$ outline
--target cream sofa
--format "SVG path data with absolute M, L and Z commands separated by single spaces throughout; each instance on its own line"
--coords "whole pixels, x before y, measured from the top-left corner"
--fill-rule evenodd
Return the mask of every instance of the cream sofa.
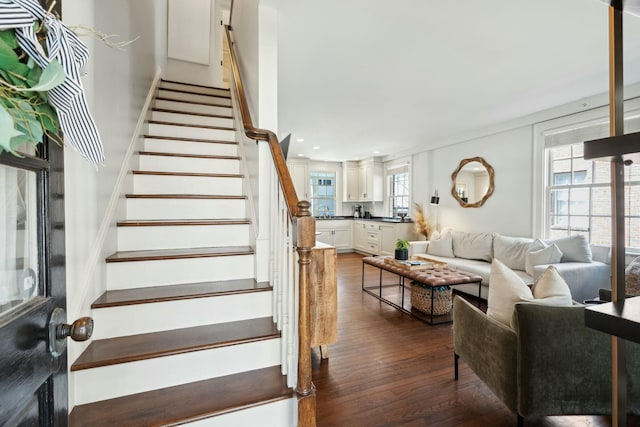
M 555 240 L 544 241 L 537 239 L 513 237 L 490 233 L 479 233 L 448 230 L 440 234 L 435 233 L 431 240 L 410 242 L 409 255 L 419 258 L 426 258 L 445 262 L 451 267 L 482 276 L 481 297 L 487 300 L 491 263 L 493 259 L 497 258 L 514 271 L 527 283 L 532 283 L 543 273 L 547 266 L 553 264 L 558 270 L 569 286 L 574 300 L 579 302 L 597 297 L 599 288 L 610 289 L 610 247 L 589 245 L 585 237 L 577 235 Z M 478 297 L 478 287 L 474 284 L 457 286 L 453 289 Z

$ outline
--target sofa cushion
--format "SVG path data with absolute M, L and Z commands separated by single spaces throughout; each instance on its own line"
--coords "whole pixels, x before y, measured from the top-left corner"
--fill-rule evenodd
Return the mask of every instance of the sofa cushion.
M 481 260 L 490 262 L 493 258 L 493 235 L 489 233 L 475 233 L 458 231 L 451 232 L 452 235 L 453 251 L 455 257 L 468 259 Z
M 525 270 L 529 275 L 534 276 L 534 265 L 542 265 L 559 263 L 562 257 L 562 253 L 555 243 L 548 246 L 543 249 L 537 250 L 530 252 L 526 255 L 525 264 Z
M 508 326 L 512 327 L 512 320 L 515 304 L 521 302 L 531 302 L 549 305 L 572 305 L 571 293 L 568 286 L 555 267 L 549 266 L 534 285 L 533 292 L 517 274 L 496 258 L 491 265 L 491 274 L 487 305 L 487 315 Z
M 508 267 L 514 270 L 525 270 L 526 264 L 526 256 L 531 251 L 545 248 L 541 241 L 524 238 L 503 236 L 498 234 L 494 235 L 494 258 L 498 259 Z
M 545 243 L 550 244 L 555 243 L 563 254 L 562 257 L 561 262 L 583 262 L 588 263 L 592 262 L 592 255 L 591 248 L 585 235 L 572 235 L 566 237 L 548 241 Z
M 427 254 L 445 257 L 449 257 L 453 258 L 454 256 L 452 245 L 452 237 L 450 232 L 446 232 L 441 235 L 437 235 L 437 239 L 430 240 L 429 245 L 427 249 Z

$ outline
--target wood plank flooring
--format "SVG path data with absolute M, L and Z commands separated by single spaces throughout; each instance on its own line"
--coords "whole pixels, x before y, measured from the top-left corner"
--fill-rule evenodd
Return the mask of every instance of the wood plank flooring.
M 381 302 L 375 298 L 361 291 L 362 256 L 352 253 L 338 255 L 338 276 L 339 338 L 337 343 L 330 346 L 329 360 L 321 360 L 319 350 L 313 350 L 313 377 L 317 390 L 317 427 L 339 426 L 344 427 L 397 427 L 447 427 L 451 426 L 486 427 L 516 426 L 516 416 L 508 410 L 462 361 L 460 365 L 460 380 L 453 380 L 453 350 L 450 324 L 430 326 Z M 609 416 L 555 416 L 525 419 L 525 427 L 573 427 L 582 426 L 599 427 L 612 425 Z M 373 269 L 366 269 L 364 278 L 369 283 L 377 283 L 379 273 Z M 639 417 L 630 417 L 629 426 L 640 426 Z M 393 284 L 393 276 L 382 276 Z

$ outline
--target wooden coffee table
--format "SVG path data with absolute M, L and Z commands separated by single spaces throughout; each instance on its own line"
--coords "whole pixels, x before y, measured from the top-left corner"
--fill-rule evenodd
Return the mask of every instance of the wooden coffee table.
M 420 270 L 412 269 L 385 261 L 386 258 L 393 257 L 378 256 L 374 257 L 363 257 L 362 262 L 362 290 L 383 302 L 417 318 L 431 325 L 452 322 L 452 317 L 450 313 L 444 315 L 434 316 L 433 307 L 434 294 L 443 288 L 450 292 L 451 286 L 473 283 L 478 283 L 478 295 L 480 296 L 482 277 L 466 272 L 445 267 L 439 267 Z M 412 307 L 406 309 L 404 301 L 405 279 L 409 279 L 420 286 L 431 290 L 431 312 L 424 313 Z M 379 282 L 377 286 L 365 286 L 365 264 L 380 269 Z M 382 289 L 395 286 L 401 286 L 401 302 L 398 304 L 384 297 Z M 397 274 L 399 278 L 398 284 L 388 285 L 382 285 L 382 270 Z M 439 318 L 434 321 L 434 317 Z

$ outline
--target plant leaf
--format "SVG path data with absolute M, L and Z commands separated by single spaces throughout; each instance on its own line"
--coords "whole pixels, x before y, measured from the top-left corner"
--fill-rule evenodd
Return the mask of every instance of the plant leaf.
M 14 29 L 8 29 L 6 30 L 0 31 L 0 40 L 1 40 L 5 43 L 12 49 L 16 49 L 18 46 L 17 38 L 16 38 Z
M 13 145 L 11 142 L 12 138 L 20 135 L 21 133 L 15 129 L 13 117 L 7 111 L 4 107 L 0 107 L 0 150 L 7 151 L 14 153 Z
M 41 75 L 37 85 L 30 88 L 31 91 L 47 91 L 59 85 L 65 80 L 66 76 L 65 72 L 61 65 L 58 61 L 54 59 L 47 66 L 43 71 Z
M 0 67 L 4 70 L 12 70 L 19 64 L 19 60 L 18 56 L 14 51 L 4 40 L 0 39 Z

